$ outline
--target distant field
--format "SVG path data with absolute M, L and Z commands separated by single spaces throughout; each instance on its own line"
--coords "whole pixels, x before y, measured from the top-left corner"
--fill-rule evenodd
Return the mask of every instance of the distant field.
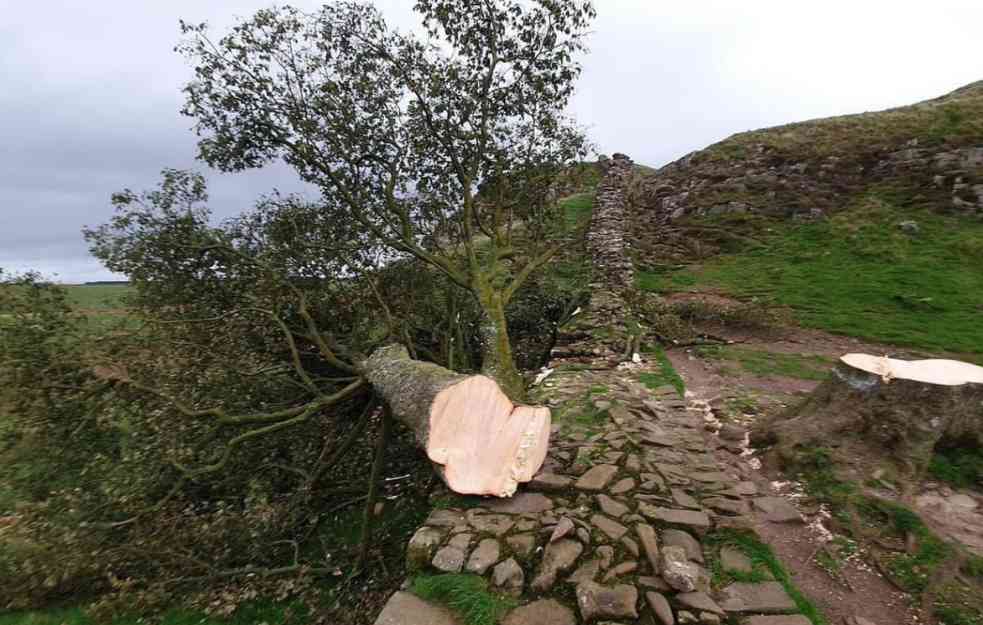
M 124 307 L 122 300 L 131 290 L 130 285 L 66 285 L 71 303 L 79 309 L 88 311 L 109 310 L 116 310 Z

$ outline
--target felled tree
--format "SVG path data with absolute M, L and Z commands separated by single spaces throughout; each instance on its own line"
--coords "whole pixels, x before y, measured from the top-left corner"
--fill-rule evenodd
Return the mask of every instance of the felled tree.
M 540 0 L 530 3 L 513 0 L 418 0 L 414 7 L 427 31 L 427 38 L 393 31 L 374 7 L 354 2 L 336 2 L 311 15 L 289 7 L 260 11 L 215 43 L 207 37 L 205 25 L 182 25 L 188 39 L 178 48 L 195 64 L 195 79 L 187 85 L 185 113 L 196 120 L 201 159 L 223 171 L 240 171 L 282 159 L 323 192 L 323 210 L 376 239 L 392 251 L 430 265 L 475 297 L 483 312 L 483 371 L 497 380 L 508 395 L 519 400 L 525 392 L 511 352 L 505 309 L 527 277 L 557 253 L 560 243 L 546 244 L 541 225 L 553 204 L 549 187 L 558 174 L 585 151 L 584 137 L 563 115 L 581 68 L 574 56 L 583 49 L 586 32 L 595 12 L 589 0 Z M 516 236 L 524 237 L 524 254 L 516 254 Z
M 205 454 L 196 464 L 175 460 L 173 464 L 187 481 L 222 474 L 236 450 L 341 409 L 356 401 L 380 402 L 392 416 L 407 425 L 449 486 L 459 493 L 509 496 L 543 464 L 549 435 L 549 410 L 514 405 L 491 377 L 459 375 L 437 364 L 409 358 L 414 341 L 393 331 L 389 303 L 379 295 L 378 282 L 387 278 L 386 259 L 372 237 L 360 238 L 322 207 L 294 198 L 269 198 L 254 210 L 222 226 L 210 226 L 203 179 L 185 172 L 167 171 L 159 189 L 148 193 L 123 192 L 115 197 L 119 212 L 109 224 L 87 232 L 94 253 L 111 269 L 130 276 L 136 291 L 135 302 L 148 322 L 160 327 L 153 339 L 182 346 L 166 360 L 180 360 L 187 390 L 173 380 L 163 389 L 159 360 L 167 348 L 147 346 L 159 356 L 148 366 L 138 362 L 106 364 L 114 380 L 167 402 L 189 423 L 206 422 L 236 433 L 218 453 Z M 275 410 L 253 405 L 248 395 L 230 398 L 211 385 L 197 383 L 206 370 L 235 379 L 241 364 L 229 364 L 230 354 L 234 361 L 245 361 L 267 385 L 270 379 L 290 384 Z M 393 340 L 403 343 L 398 349 L 382 347 Z

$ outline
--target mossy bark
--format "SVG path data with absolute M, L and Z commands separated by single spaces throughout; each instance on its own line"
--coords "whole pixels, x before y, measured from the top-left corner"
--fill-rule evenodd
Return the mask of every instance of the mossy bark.
M 983 443 L 983 385 L 969 383 L 956 386 L 933 384 L 900 378 L 886 380 L 879 376 L 839 362 L 829 379 L 818 387 L 803 403 L 768 421 L 758 424 L 752 433 L 752 442 L 758 446 L 770 446 L 782 464 L 794 465 L 799 458 L 819 448 L 830 448 L 839 464 L 849 464 L 861 470 L 891 464 L 908 476 L 919 476 L 926 470 L 936 446 L 943 440 L 972 440 Z
M 504 302 L 500 293 L 493 289 L 488 288 L 479 293 L 479 300 L 485 317 L 480 328 L 482 347 L 482 373 L 496 380 L 505 394 L 514 402 L 523 402 L 526 398 L 525 383 L 515 364 L 509 335 Z
M 468 378 L 435 364 L 411 359 L 405 346 L 396 344 L 377 349 L 371 357 L 361 363 L 360 368 L 373 388 L 386 403 L 395 418 L 413 430 L 420 445 L 426 450 L 429 434 L 431 405 L 439 392 Z

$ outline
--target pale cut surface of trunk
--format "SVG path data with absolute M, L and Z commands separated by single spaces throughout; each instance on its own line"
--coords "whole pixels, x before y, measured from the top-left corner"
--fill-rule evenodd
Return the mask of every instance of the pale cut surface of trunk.
M 514 405 L 492 379 L 482 375 L 464 376 L 435 365 L 410 359 L 404 347 L 392 346 L 378 350 L 361 365 L 369 381 L 389 405 L 394 417 L 412 429 L 431 461 L 438 465 L 438 472 L 450 488 L 457 493 L 509 497 L 515 493 L 518 484 L 531 480 L 544 462 L 548 447 L 551 419 L 549 408 Z
M 795 463 L 803 455 L 820 448 L 828 449 L 838 460 L 870 469 L 892 464 L 903 472 L 919 477 L 926 470 L 937 445 L 983 445 L 983 367 L 964 362 L 938 359 L 907 361 L 855 353 L 842 356 L 828 379 L 815 389 L 804 402 L 756 425 L 751 440 L 762 446 L 771 446 L 783 462 Z
M 958 386 L 969 383 L 983 384 L 983 367 L 959 361 L 938 359 L 911 361 L 906 361 L 855 353 L 845 355 L 841 359 L 845 364 L 860 370 L 880 376 L 886 381 L 893 379 L 902 379 L 946 386 Z

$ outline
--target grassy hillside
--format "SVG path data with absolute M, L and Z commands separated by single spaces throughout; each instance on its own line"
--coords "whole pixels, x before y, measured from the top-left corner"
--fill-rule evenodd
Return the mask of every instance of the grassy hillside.
M 739 134 L 668 166 L 638 184 L 642 189 L 634 217 L 634 245 L 640 267 L 639 286 L 647 291 L 711 291 L 790 308 L 801 325 L 934 353 L 954 352 L 983 363 L 983 81 L 937 99 L 885 111 L 810 121 Z
M 932 100 L 878 112 L 869 112 L 801 122 L 738 134 L 711 146 L 696 155 L 695 161 L 733 161 L 745 158 L 760 146 L 764 146 L 771 151 L 773 157 L 803 162 L 822 160 L 831 156 L 851 159 L 894 149 L 916 138 L 918 147 L 944 146 L 961 146 L 975 143 L 983 134 L 983 81 L 979 81 Z
M 712 290 L 747 298 L 758 298 L 763 304 L 789 306 L 804 326 L 935 352 L 943 351 L 967 353 L 983 363 L 983 222 L 929 212 L 904 210 L 873 194 L 831 219 L 802 224 L 761 220 L 762 244 L 722 254 L 682 269 L 660 272 L 641 272 L 639 286 L 649 291 Z M 902 221 L 915 221 L 919 232 L 910 235 L 897 226 Z M 716 220 L 720 227 L 734 227 L 734 219 Z M 750 220 L 742 219 L 741 228 L 751 229 Z

